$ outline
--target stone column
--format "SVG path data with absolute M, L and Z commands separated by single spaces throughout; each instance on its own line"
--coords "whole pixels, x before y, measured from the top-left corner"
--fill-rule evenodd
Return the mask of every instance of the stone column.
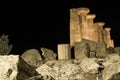
M 107 39 L 107 32 L 104 28 L 103 30 L 103 40 L 107 45 L 108 48 Z
M 58 48 L 58 59 L 70 59 L 71 57 L 71 49 L 70 51 L 71 47 L 70 49 L 70 44 L 58 44 L 57 48 L 58 46 L 57 50 Z
M 105 40 L 107 44 L 107 48 L 109 48 L 111 43 L 111 39 L 110 32 L 111 28 L 109 27 L 105 28 L 104 27 L 105 33 L 105 39 L 107 40 Z
M 84 8 L 78 8 L 77 11 L 78 9 L 79 22 L 81 30 L 81 38 L 88 39 L 88 36 L 89 32 L 87 31 L 88 27 L 87 22 L 87 14 L 91 11 L 87 8 L 83 7 Z
M 103 41 L 103 36 L 104 38 L 103 31 L 103 27 L 105 24 L 105 22 L 99 22 L 95 23 L 96 25 L 97 28 L 98 26 L 98 33 L 99 41 Z
M 77 13 L 77 9 L 73 8 L 74 9 L 70 9 L 70 44 L 72 48 L 74 46 L 74 42 L 79 41 L 80 41 L 80 27 L 78 15 Z
M 89 40 L 93 41 L 98 42 L 98 29 L 94 23 L 94 18 L 97 16 L 94 14 L 89 14 L 87 15 L 87 19 L 88 29 L 87 27 L 88 35 L 88 40 Z
M 114 40 L 111 40 L 111 42 L 110 47 L 114 47 Z
M 94 18 L 97 16 L 94 14 L 88 14 L 87 17 L 88 26 L 91 27 L 95 26 L 94 25 Z

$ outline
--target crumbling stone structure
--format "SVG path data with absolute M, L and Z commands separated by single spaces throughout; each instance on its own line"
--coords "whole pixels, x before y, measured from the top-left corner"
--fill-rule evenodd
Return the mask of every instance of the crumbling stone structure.
M 94 23 L 94 18 L 97 16 L 94 14 L 87 14 L 90 12 L 89 8 L 81 7 L 83 8 L 76 8 L 70 9 L 70 44 L 72 48 L 75 44 L 75 42 L 81 42 L 82 37 L 84 39 L 90 40 L 95 42 L 104 41 L 105 41 L 106 45 L 107 43 L 107 48 L 112 47 L 114 47 L 114 42 L 115 41 L 111 40 L 110 33 L 111 28 L 110 27 L 102 29 L 104 28 L 102 27 L 106 24 L 103 22 L 98 22 Z
M 8 55 L 12 48 L 12 45 L 7 44 L 9 43 L 8 35 L 2 35 L 0 38 L 0 80 L 120 80 L 120 47 L 114 47 L 114 42 L 115 41 L 111 40 L 110 31 L 111 30 L 109 27 L 105 28 L 102 27 L 106 24 L 103 22 L 98 22 L 94 23 L 94 18 L 97 16 L 94 14 L 87 14 L 91 11 L 87 8 L 75 8 L 70 10 L 70 45 L 69 43 L 65 44 L 58 44 L 57 49 L 58 47 L 58 55 L 50 49 L 44 47 L 40 48 L 41 52 L 42 52 L 41 55 L 37 49 L 31 49 L 24 52 L 21 56 L 17 55 Z M 57 57 L 58 56 L 58 59 L 56 61 Z M 74 56 L 74 59 L 71 58 Z
M 110 32 L 111 28 L 109 27 L 104 28 L 105 22 L 94 22 L 94 20 L 96 16 L 95 14 L 90 14 L 90 9 L 85 7 L 82 7 L 78 8 L 74 8 L 70 9 L 70 44 L 67 44 L 71 46 L 70 47 L 65 45 L 65 44 L 58 45 L 58 59 L 69 59 L 74 53 L 74 58 L 77 59 L 79 59 L 87 57 L 102 57 L 106 56 L 106 52 L 107 52 L 106 50 L 110 48 L 114 48 L 114 42 L 111 38 Z M 72 50 L 72 49 L 74 49 L 73 53 Z M 71 49 L 71 53 L 70 51 Z

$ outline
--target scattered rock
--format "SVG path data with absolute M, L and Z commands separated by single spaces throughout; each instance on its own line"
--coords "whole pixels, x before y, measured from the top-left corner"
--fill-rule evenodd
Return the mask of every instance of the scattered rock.
M 32 49 L 25 51 L 21 56 L 22 59 L 27 62 L 27 63 L 35 68 L 39 67 L 42 63 L 42 58 L 38 50 L 36 49 Z
M 57 54 L 55 53 L 53 53 L 55 52 L 50 49 L 46 48 L 41 48 L 42 54 L 42 55 L 45 59 L 45 61 L 54 60 L 56 60 Z
M 100 67 L 99 64 L 96 63 L 96 58 L 85 58 L 81 61 L 80 66 L 85 73 L 95 74 L 98 73 L 98 68 Z
M 110 54 L 115 53 L 115 51 L 113 47 L 108 47 L 110 48 L 107 48 L 106 52 Z
M 105 67 L 103 71 L 103 75 L 102 76 L 103 80 L 112 80 L 110 79 L 114 77 L 112 76 L 114 76 L 118 73 L 120 73 L 120 62 L 115 62 L 117 63 L 110 64 L 110 65 Z M 118 78 L 117 80 L 119 80 Z M 115 80 L 115 79 L 114 78 L 114 80 Z
M 37 76 L 38 74 L 34 68 L 26 63 L 22 58 L 21 59 L 19 55 L 3 55 L 5 56 L 0 56 L 0 80 L 24 80 L 34 76 Z
M 105 61 L 102 63 L 105 67 L 117 62 L 120 62 L 120 55 L 117 53 L 113 53 L 115 54 L 111 54 L 107 55 Z
M 18 64 L 18 69 L 17 80 L 23 80 L 31 78 L 29 77 L 38 76 L 39 75 L 38 72 L 34 69 L 35 68 L 25 62 L 22 58 L 20 58 Z
M 37 72 L 42 75 L 47 75 L 52 77 L 56 80 L 85 80 L 84 74 L 85 74 L 81 68 L 80 67 L 78 63 L 79 62 L 76 63 L 72 63 L 77 61 L 72 60 L 55 60 L 57 61 L 53 60 L 53 61 L 49 61 L 44 64 L 36 69 Z
M 108 80 L 120 80 L 120 72 L 115 74 Z
M 0 56 L 0 80 L 16 80 L 17 79 L 18 69 L 17 65 L 19 62 L 19 55 L 3 55 L 5 56 Z
M 116 53 L 120 53 L 120 47 L 114 47 L 114 52 Z
M 56 80 L 52 77 L 47 75 L 41 76 L 43 75 L 37 75 L 39 76 L 35 76 L 28 79 L 26 80 Z

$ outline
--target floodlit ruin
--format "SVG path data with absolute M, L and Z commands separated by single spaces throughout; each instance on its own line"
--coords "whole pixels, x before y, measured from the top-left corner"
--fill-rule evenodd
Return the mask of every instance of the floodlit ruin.
M 56 53 L 52 50 L 41 46 L 40 50 L 34 49 L 30 49 L 26 51 L 20 55 L 16 55 L 10 54 L 11 48 L 12 50 L 12 46 L 13 45 L 9 44 L 9 40 L 7 35 L 4 35 L 0 37 L 0 80 L 120 80 L 120 47 L 116 47 L 114 46 L 114 42 L 111 38 L 110 32 L 111 28 L 109 27 L 104 28 L 105 22 L 94 22 L 94 18 L 97 16 L 94 14 L 90 14 L 90 12 L 89 8 L 83 7 L 79 7 L 81 8 L 74 8 L 70 9 L 70 43 L 64 44 L 58 44 L 57 47 L 57 53 Z M 39 52 L 41 51 L 42 53 Z
M 104 28 L 102 27 L 106 24 L 103 22 L 95 22 L 94 24 L 94 18 L 97 16 L 94 14 L 89 14 L 90 10 L 87 8 L 76 8 L 78 9 L 73 8 L 75 9 L 70 9 L 70 45 L 73 46 L 75 45 L 75 42 L 81 42 L 81 39 L 85 39 L 90 40 L 96 42 L 105 41 L 106 45 L 107 43 L 107 48 L 112 47 L 114 47 L 114 42 L 115 41 L 111 40 L 110 32 L 111 28 L 110 27 L 106 28 Z
M 71 54 L 73 54 L 74 54 L 75 59 L 83 58 L 83 56 L 86 57 L 84 56 L 90 57 L 92 55 L 97 57 L 99 56 L 103 56 L 101 55 L 102 53 L 99 54 L 98 50 L 96 50 L 100 48 L 98 47 L 100 43 L 102 43 L 105 45 L 101 47 L 105 48 L 103 49 L 108 48 L 114 48 L 114 42 L 111 38 L 110 32 L 111 28 L 109 27 L 104 28 L 105 22 L 94 22 L 94 18 L 97 16 L 94 14 L 89 14 L 90 11 L 89 8 L 85 8 L 85 7 L 83 8 L 76 8 L 70 9 L 70 45 L 68 44 L 62 44 L 58 45 L 58 59 L 69 59 L 71 58 Z M 83 51 L 83 46 L 84 48 L 86 47 L 87 52 Z M 72 53 L 71 52 L 72 47 L 74 50 L 74 52 Z M 93 49 L 90 49 L 91 48 Z M 85 55 L 86 54 L 88 55 Z

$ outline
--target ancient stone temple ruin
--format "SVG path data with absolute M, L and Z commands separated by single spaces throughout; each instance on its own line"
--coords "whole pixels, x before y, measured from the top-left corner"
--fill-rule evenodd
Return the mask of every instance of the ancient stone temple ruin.
M 87 8 L 80 7 L 82 8 L 74 8 L 70 9 L 70 43 L 62 44 L 58 44 L 57 46 L 58 52 L 56 53 L 52 50 L 47 48 L 41 47 L 39 50 L 35 49 L 31 49 L 26 51 L 21 55 L 17 55 L 9 54 L 12 48 L 12 47 L 11 43 L 9 46 L 9 41 L 8 36 L 4 35 L 0 37 L 0 80 L 120 80 L 120 47 L 116 47 L 114 46 L 114 42 L 111 38 L 110 33 L 110 27 L 108 27 L 104 28 L 105 22 L 94 22 L 95 14 L 89 14 L 90 10 Z
M 102 49 L 98 48 L 100 44 L 104 43 L 104 46 L 102 46 L 105 50 L 101 50 L 103 51 L 102 54 L 106 49 L 104 48 L 114 48 L 114 42 L 111 38 L 110 32 L 111 28 L 109 27 L 104 28 L 105 22 L 94 22 L 94 18 L 97 16 L 94 14 L 90 14 L 90 12 L 89 8 L 83 7 L 79 7 L 81 8 L 74 8 L 70 9 L 70 44 L 59 44 L 58 47 L 58 59 L 69 59 L 71 58 L 71 55 L 70 54 L 74 55 L 75 59 L 79 59 L 81 55 L 81 59 L 85 53 L 89 58 L 93 53 L 95 57 L 96 53 L 99 57 L 101 55 L 99 51 L 97 50 L 101 49 L 100 50 Z M 72 48 L 74 48 L 74 52 L 72 54 L 71 52 Z M 85 45 L 84 43 L 85 41 Z M 83 50 L 84 49 L 86 50 Z M 61 57 L 62 55 L 62 58 Z M 65 57 L 66 55 L 66 58 Z
M 72 8 L 74 9 L 70 9 L 70 45 L 73 46 L 74 46 L 75 42 L 81 42 L 81 40 L 82 38 L 96 42 L 105 41 L 106 45 L 107 43 L 107 48 L 112 47 L 114 47 L 114 42 L 115 41 L 111 40 L 110 32 L 111 28 L 110 27 L 104 28 L 102 27 L 106 24 L 103 22 L 95 22 L 94 24 L 94 18 L 97 16 L 94 14 L 89 14 L 90 10 L 87 8 Z

